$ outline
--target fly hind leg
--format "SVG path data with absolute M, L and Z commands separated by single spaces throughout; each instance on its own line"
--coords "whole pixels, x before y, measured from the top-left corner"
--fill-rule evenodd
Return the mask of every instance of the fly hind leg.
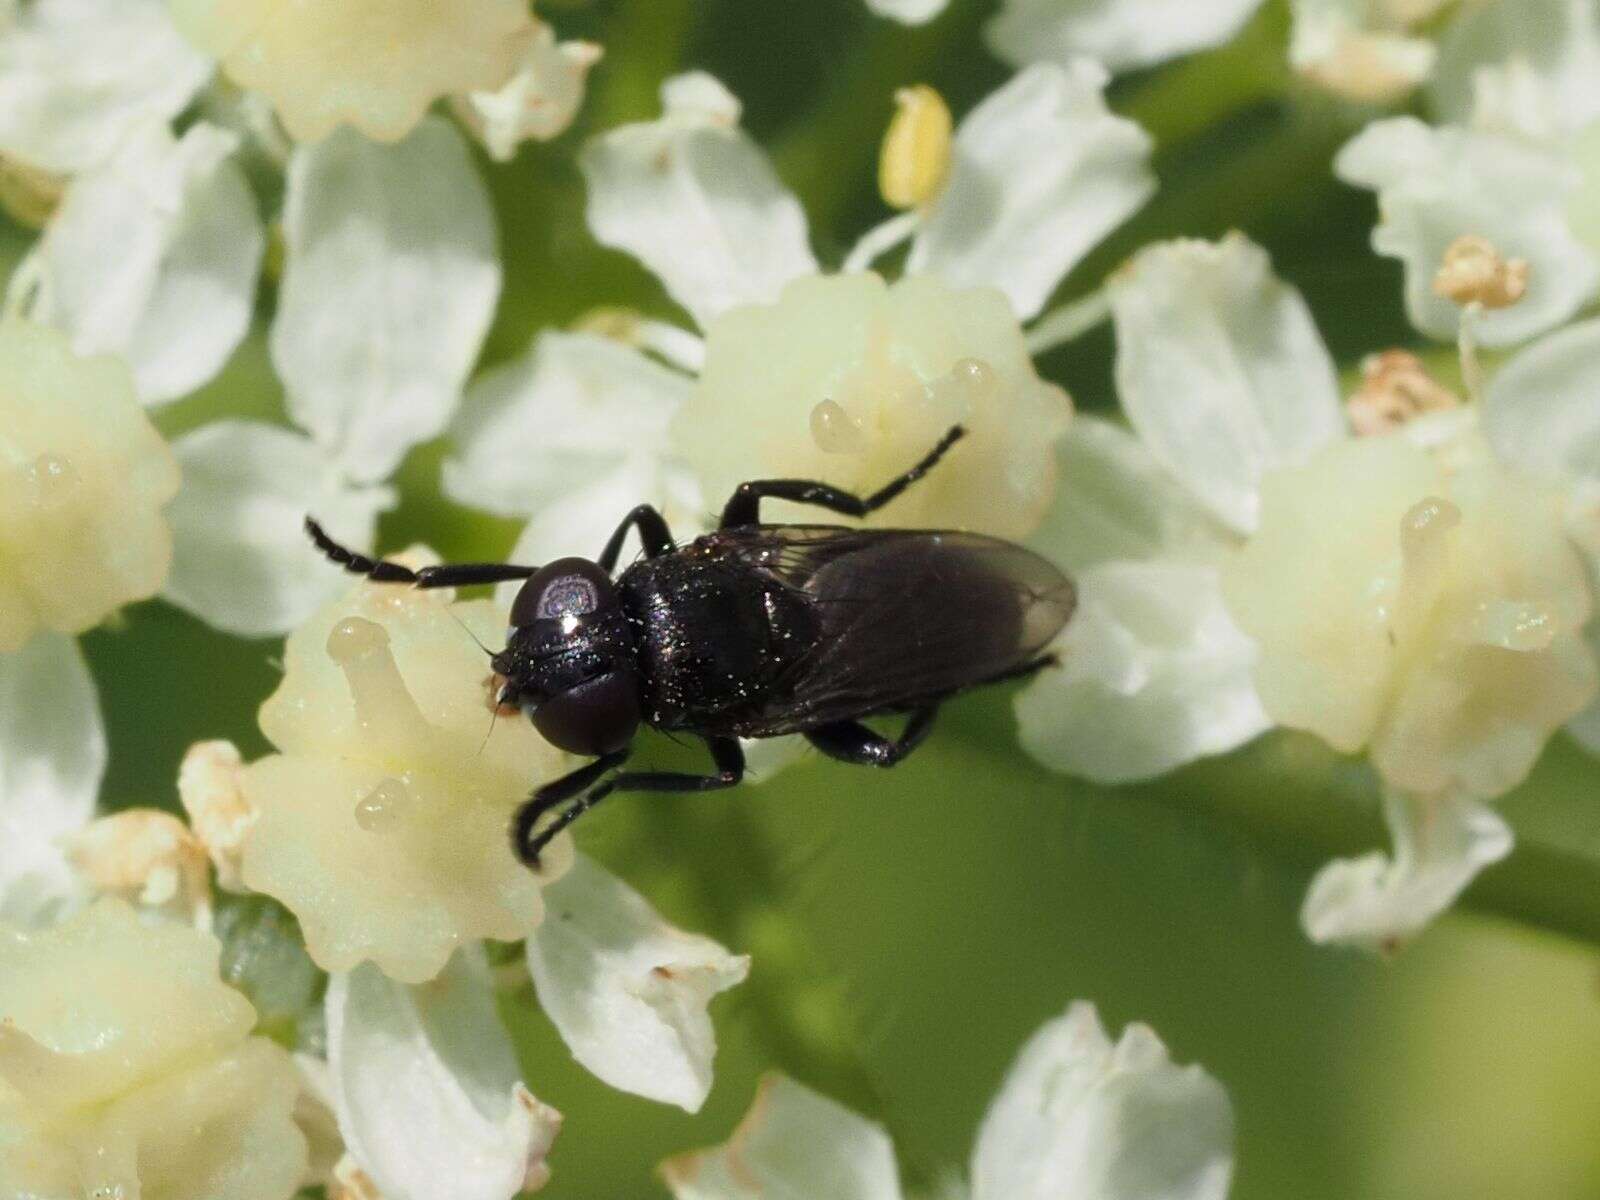
M 512 827 L 513 850 L 522 862 L 537 869 L 541 853 L 553 838 L 613 791 L 669 792 L 680 793 L 717 790 L 734 786 L 742 780 L 745 769 L 744 754 L 736 737 L 707 737 L 707 745 L 717 769 L 716 774 L 702 775 L 673 772 L 621 772 L 592 788 L 588 786 L 622 762 L 627 752 L 620 752 L 599 759 L 540 789 L 518 811 Z M 547 811 L 577 794 L 577 798 L 540 831 L 535 833 L 534 826 Z
M 739 485 L 724 507 L 719 528 L 726 528 L 760 524 L 759 507 L 761 499 L 769 497 L 814 505 L 846 516 L 864 517 L 892 501 L 934 467 L 966 433 L 962 426 L 951 427 L 929 453 L 913 467 L 878 491 L 864 498 L 819 481 L 787 479 L 749 481 Z
M 879 734 L 860 722 L 847 720 L 830 723 L 804 732 L 806 739 L 825 755 L 848 763 L 881 767 L 894 766 L 915 750 L 930 733 L 937 710 L 936 704 L 915 710 L 910 716 L 899 738 L 891 739 Z

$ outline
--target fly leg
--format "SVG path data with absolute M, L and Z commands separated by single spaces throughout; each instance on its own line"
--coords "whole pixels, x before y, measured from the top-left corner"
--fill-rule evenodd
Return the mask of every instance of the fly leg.
M 877 733 L 860 722 L 848 720 L 834 722 L 803 732 L 806 739 L 825 755 L 848 763 L 881 767 L 894 766 L 917 748 L 930 732 L 938 705 L 929 705 L 912 712 L 899 738 L 891 739 Z
M 759 500 L 769 497 L 814 505 L 846 516 L 864 517 L 893 500 L 935 466 L 951 447 L 966 434 L 962 426 L 951 427 L 934 447 L 920 462 L 876 492 L 864 498 L 819 481 L 787 479 L 749 481 L 739 485 L 723 510 L 719 527 L 724 528 L 759 524 Z
M 624 540 L 631 527 L 638 529 L 645 557 L 652 558 L 674 549 L 674 542 L 667 524 L 661 514 L 652 505 L 642 504 L 630 511 L 610 538 L 596 561 L 603 571 L 610 575 L 614 569 Z
M 589 788 L 603 775 L 621 765 L 627 757 L 628 751 L 622 750 L 601 757 L 535 790 L 531 797 L 519 807 L 514 817 L 511 832 L 513 848 L 519 859 L 531 867 L 538 868 L 538 852 L 549 839 L 545 838 L 537 847 L 529 849 L 534 827 L 545 813 Z
M 733 786 L 742 780 L 745 769 L 744 754 L 736 737 L 706 737 L 706 742 L 718 772 L 704 775 L 670 772 L 621 772 L 594 787 L 588 786 L 624 760 L 626 751 L 605 756 L 542 788 L 519 811 L 513 825 L 513 848 L 520 860 L 537 869 L 540 854 L 553 838 L 613 791 L 673 792 L 677 793 L 711 791 Z M 559 813 L 550 824 L 534 835 L 533 828 L 543 813 L 580 792 L 584 793 Z
M 413 569 L 392 561 L 372 558 L 350 550 L 332 539 L 313 518 L 307 516 L 304 528 L 317 549 L 332 561 L 343 566 L 346 571 L 367 577 L 377 582 L 410 584 L 418 588 L 466 586 L 529 578 L 537 568 L 512 564 L 492 563 L 444 564 Z

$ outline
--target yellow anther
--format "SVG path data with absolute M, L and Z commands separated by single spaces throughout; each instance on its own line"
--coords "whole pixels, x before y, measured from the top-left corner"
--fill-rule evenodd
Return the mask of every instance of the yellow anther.
M 1473 234 L 1457 238 L 1446 250 L 1441 265 L 1433 280 L 1434 293 L 1461 305 L 1476 303 L 1487 309 L 1505 308 L 1517 303 L 1527 291 L 1529 264 L 1521 258 L 1505 259 L 1488 239 Z
M 620 306 L 600 306 L 588 310 L 571 323 L 571 328 L 576 332 L 589 333 L 629 345 L 636 342 L 642 315 L 638 311 Z
M 0 156 L 0 209 L 19 223 L 30 229 L 42 229 L 55 209 L 64 189 L 64 180 L 21 161 Z
M 952 122 L 950 111 L 937 91 L 925 84 L 898 90 L 895 95 L 897 110 L 890 122 L 881 147 L 879 170 L 880 193 L 887 204 L 895 208 L 908 209 L 923 206 L 937 196 L 947 178 L 951 154 Z
M 1459 407 L 1462 402 L 1455 394 L 1432 378 L 1421 359 L 1407 351 L 1396 349 L 1369 356 L 1361 363 L 1362 385 L 1345 403 L 1353 431 L 1358 436 L 1387 434 L 1424 415 Z

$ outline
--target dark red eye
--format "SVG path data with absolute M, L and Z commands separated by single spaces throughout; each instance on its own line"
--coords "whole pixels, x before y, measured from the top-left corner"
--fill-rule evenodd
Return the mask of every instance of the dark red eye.
M 564 616 L 581 616 L 602 610 L 615 602 L 615 592 L 609 577 L 597 564 L 583 558 L 571 557 L 555 560 L 541 567 L 521 588 L 513 604 L 510 617 L 513 627 L 521 628 L 541 619 L 558 619 Z
M 588 680 L 552 697 L 533 712 L 532 722 L 541 735 L 557 748 L 579 755 L 598 756 L 622 749 L 630 742 L 641 720 L 637 678 L 630 671 L 613 671 Z

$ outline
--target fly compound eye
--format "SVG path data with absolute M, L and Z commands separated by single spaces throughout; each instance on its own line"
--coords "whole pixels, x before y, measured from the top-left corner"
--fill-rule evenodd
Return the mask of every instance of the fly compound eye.
M 532 722 L 542 736 L 559 749 L 582 755 L 603 755 L 620 750 L 630 742 L 641 720 L 637 677 L 626 671 L 612 671 L 586 681 L 550 698 L 532 712 Z
M 615 591 L 607 574 L 595 563 L 583 558 L 569 557 L 552 561 L 535 572 L 521 588 L 512 606 L 511 623 L 514 628 L 523 628 L 539 620 L 584 616 L 612 606 L 615 602 Z

